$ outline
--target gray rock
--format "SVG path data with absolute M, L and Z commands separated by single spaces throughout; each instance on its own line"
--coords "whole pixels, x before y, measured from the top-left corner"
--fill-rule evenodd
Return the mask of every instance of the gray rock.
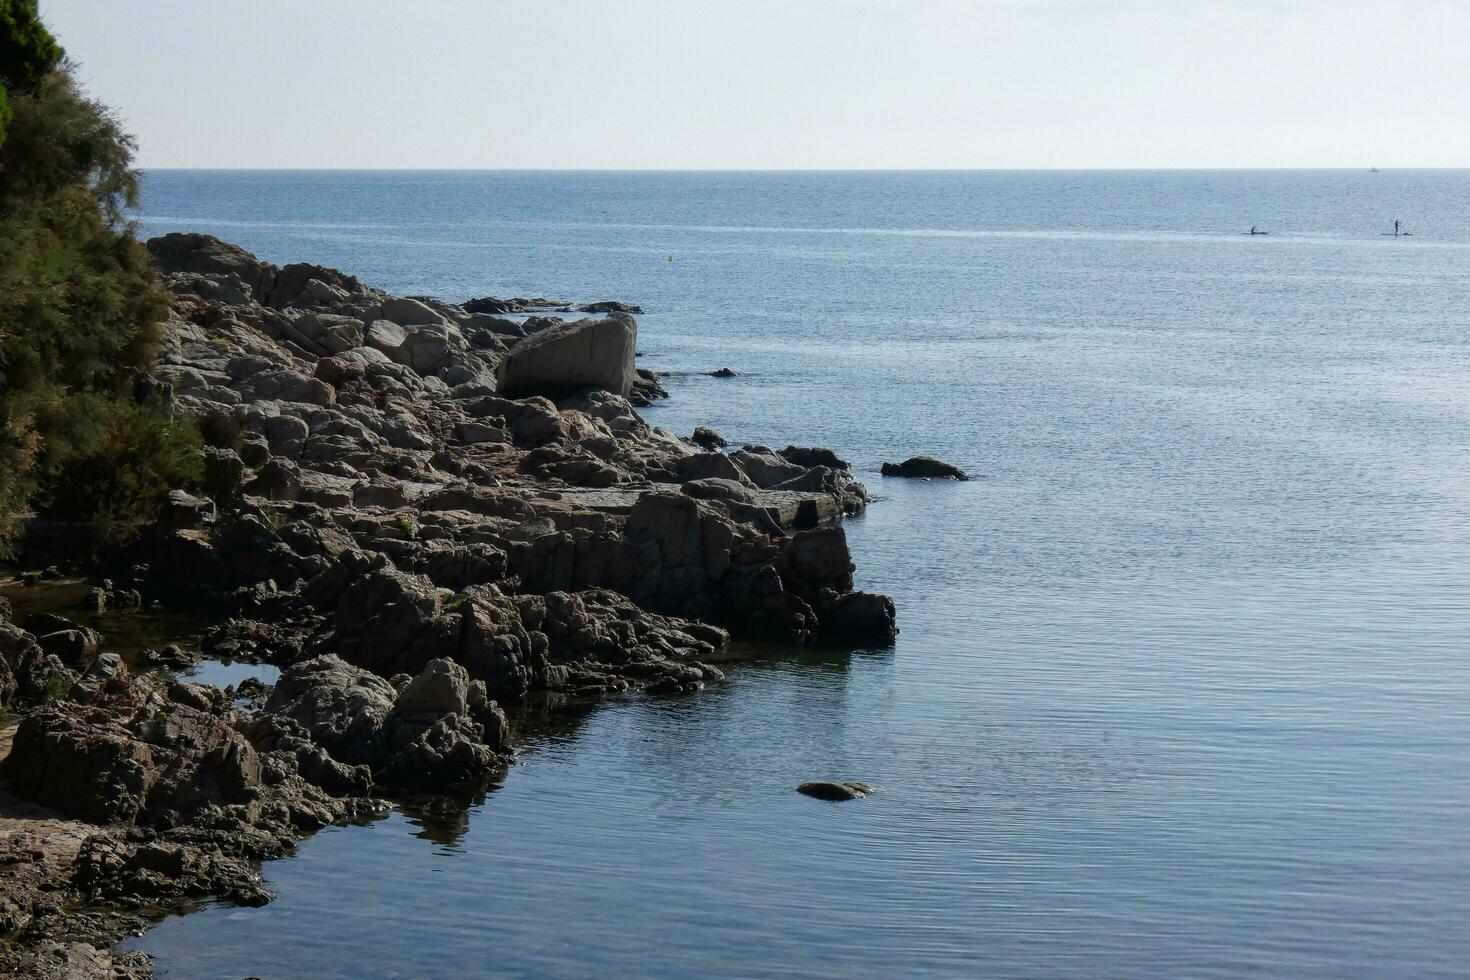
M 428 662 L 421 673 L 407 684 L 396 700 L 392 712 L 396 716 L 404 718 L 426 717 L 435 718 L 441 715 L 464 713 L 467 709 L 469 678 L 464 668 L 448 659 L 436 658 Z
M 444 316 L 419 300 L 407 298 L 390 298 L 374 311 L 375 316 L 406 326 L 432 324 L 441 324 L 445 322 Z
M 550 327 L 516 344 L 501 361 L 498 370 L 498 388 L 506 396 L 534 394 L 562 397 L 584 388 L 597 388 L 625 397 L 630 394 L 635 376 L 636 323 L 629 315 L 615 314 L 603 319 L 588 319 Z

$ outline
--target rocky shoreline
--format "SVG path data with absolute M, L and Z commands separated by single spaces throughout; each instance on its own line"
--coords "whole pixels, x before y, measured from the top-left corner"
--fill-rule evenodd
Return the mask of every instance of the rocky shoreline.
M 503 708 L 533 698 L 586 699 L 634 689 L 687 693 L 719 679 L 731 640 L 887 645 L 898 631 L 891 599 L 857 590 L 841 518 L 862 512 L 869 498 L 847 463 L 825 448 L 744 446 L 731 452 L 710 428 L 684 438 L 646 423 L 636 409 L 665 394 L 654 375 L 636 367 L 636 306 L 484 297 L 458 304 L 388 295 L 338 271 L 301 263 L 277 268 L 210 236 L 171 234 L 147 243 L 172 297 L 160 363 L 137 383 L 140 402 L 193 420 L 207 439 L 201 485 L 171 491 L 155 525 L 78 571 L 96 578 L 91 605 L 212 609 L 218 617 L 200 647 L 282 668 L 274 686 L 227 692 L 148 669 L 180 658 L 178 652 L 131 665 L 108 649 L 108 639 L 55 614 L 16 619 L 0 602 L 0 707 L 21 717 L 0 734 L 0 935 L 8 937 L 0 967 L 25 976 L 147 975 L 147 958 L 110 952 L 119 938 L 188 900 L 269 901 L 256 867 L 328 824 L 380 817 L 388 800 L 420 793 L 472 798 L 512 759 L 514 739 Z M 80 528 L 34 520 L 26 542 L 32 564 L 67 564 Z M 567 321 L 549 311 L 597 314 Z

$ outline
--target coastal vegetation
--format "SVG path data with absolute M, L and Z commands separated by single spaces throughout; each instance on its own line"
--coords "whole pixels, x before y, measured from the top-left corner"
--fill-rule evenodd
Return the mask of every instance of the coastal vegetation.
M 137 202 L 138 176 L 132 168 L 133 144 L 112 112 L 80 90 L 73 67 L 39 18 L 34 0 L 0 0 L 0 552 L 13 549 L 23 518 L 38 511 L 61 519 L 92 521 L 109 538 L 151 517 L 163 488 L 188 483 L 194 475 L 193 457 L 184 450 L 197 438 L 187 422 L 172 420 L 160 404 L 140 407 L 134 395 L 136 377 L 152 363 L 167 302 L 146 251 L 136 240 L 124 215 Z

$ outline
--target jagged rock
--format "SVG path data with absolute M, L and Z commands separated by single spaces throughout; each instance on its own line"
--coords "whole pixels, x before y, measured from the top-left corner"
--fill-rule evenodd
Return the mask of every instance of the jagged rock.
M 205 491 L 216 501 L 234 501 L 242 491 L 246 463 L 239 452 L 229 449 L 206 447 L 201 451 L 204 463 L 203 484 Z
M 622 314 L 614 314 L 602 319 L 587 319 L 552 327 L 521 341 L 501 360 L 498 372 L 498 389 L 508 396 L 538 394 L 561 397 L 584 388 L 597 388 L 626 397 L 632 389 L 636 370 L 633 362 L 636 343 L 636 324 L 632 317 Z
M 727 367 L 706 372 L 707 376 L 723 379 L 733 378 L 738 376 L 737 372 Z
M 228 722 L 224 701 L 198 695 L 206 708 L 173 700 L 149 682 L 129 677 L 114 656 L 105 653 L 83 681 L 98 679 L 84 703 L 73 701 L 53 703 L 26 717 L 18 727 L 10 756 L 4 762 L 3 773 L 14 793 L 69 815 L 97 823 L 130 823 L 144 820 L 174 822 L 179 815 L 212 804 L 245 803 L 255 798 L 260 784 L 260 759 L 252 746 Z
M 960 481 L 969 480 L 968 476 L 959 468 L 931 457 L 917 456 L 908 459 L 901 463 L 882 463 L 881 474 L 886 477 L 954 479 Z
M 243 248 L 223 242 L 211 235 L 192 233 L 173 233 L 148 240 L 147 247 L 161 271 L 167 273 L 193 273 L 233 275 L 249 288 L 253 297 L 258 300 L 264 299 L 274 279 L 275 268 L 268 263 L 264 263 Z
M 652 370 L 637 368 L 628 397 L 633 406 L 646 407 L 652 404 L 655 400 L 668 398 L 669 394 L 659 381 L 657 376 Z
M 265 714 L 283 716 L 301 725 L 310 740 L 326 748 L 333 757 L 350 764 L 366 764 L 379 754 L 381 733 L 398 694 L 386 680 L 372 672 L 352 666 L 336 656 L 328 654 L 297 665 L 282 673 L 263 709 Z

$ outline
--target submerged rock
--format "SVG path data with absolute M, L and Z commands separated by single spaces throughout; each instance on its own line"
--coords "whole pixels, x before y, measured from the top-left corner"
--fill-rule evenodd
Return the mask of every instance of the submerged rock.
M 882 463 L 881 474 L 886 477 L 954 479 L 960 481 L 969 480 L 968 476 L 959 468 L 931 457 L 917 456 L 908 459 L 901 463 Z
M 814 798 L 829 801 L 844 801 L 858 799 L 869 795 L 872 791 L 872 787 L 866 783 L 852 782 L 813 781 L 801 784 L 797 788 L 798 792 Z

